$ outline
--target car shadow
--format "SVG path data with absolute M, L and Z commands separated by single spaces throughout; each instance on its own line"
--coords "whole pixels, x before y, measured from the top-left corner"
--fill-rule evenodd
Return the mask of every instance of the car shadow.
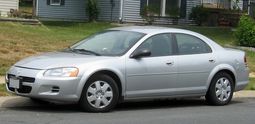
M 135 102 L 137 101 L 132 101 L 121 103 L 120 103 L 114 108 L 112 112 L 129 111 L 149 110 L 154 109 L 170 109 L 174 108 L 174 109 L 178 108 L 193 107 L 198 107 L 211 106 L 207 104 L 203 98 L 187 98 L 185 99 L 171 99 L 159 100 L 143 101 Z M 23 98 L 18 98 L 23 100 L 11 99 L 6 101 L 2 104 L 2 108 L 5 109 L 17 111 L 26 111 L 37 112 L 58 113 L 78 113 L 82 112 L 78 104 L 61 104 L 45 102 L 35 102 L 29 99 Z M 230 105 L 242 103 L 244 101 L 237 99 L 233 99 Z

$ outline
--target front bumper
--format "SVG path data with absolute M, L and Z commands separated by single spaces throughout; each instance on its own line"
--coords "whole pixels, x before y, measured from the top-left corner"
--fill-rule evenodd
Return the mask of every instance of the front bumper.
M 77 91 L 78 85 L 80 81 L 80 77 L 70 77 L 60 78 L 44 77 L 43 74 L 45 70 L 33 69 L 26 68 L 20 67 L 11 67 L 6 76 L 6 87 L 8 91 L 13 93 L 17 95 L 28 97 L 36 98 L 51 101 L 75 102 L 79 101 L 79 97 Z M 11 88 L 9 84 L 9 79 L 13 77 L 15 77 L 20 79 L 20 87 L 19 89 Z

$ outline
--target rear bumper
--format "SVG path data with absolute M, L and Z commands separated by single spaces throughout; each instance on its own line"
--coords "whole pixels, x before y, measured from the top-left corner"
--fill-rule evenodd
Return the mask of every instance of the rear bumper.
M 249 81 L 244 81 L 240 82 L 237 82 L 236 86 L 235 87 L 235 91 L 239 91 L 245 89 L 246 86 L 248 85 Z
M 240 71 L 237 75 L 238 75 L 237 81 L 235 87 L 235 91 L 239 91 L 245 89 L 246 85 L 247 86 L 249 82 L 249 69 L 247 66 L 245 69 Z

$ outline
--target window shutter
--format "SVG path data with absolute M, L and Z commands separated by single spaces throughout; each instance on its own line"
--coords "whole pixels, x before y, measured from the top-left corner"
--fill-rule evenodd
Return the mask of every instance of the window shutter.
M 186 7 L 187 3 L 187 0 L 181 0 L 180 14 L 181 19 L 182 18 L 185 18 L 186 16 L 186 11 L 187 5 Z
M 50 5 L 50 0 L 47 0 L 47 5 Z
M 140 14 L 144 9 L 144 8 L 147 4 L 147 0 L 140 0 Z
M 61 5 L 65 5 L 65 0 L 61 0 Z

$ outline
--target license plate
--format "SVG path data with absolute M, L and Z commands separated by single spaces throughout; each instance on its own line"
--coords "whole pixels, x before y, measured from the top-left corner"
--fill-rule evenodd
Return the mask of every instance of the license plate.
M 19 79 L 11 78 L 10 77 L 9 83 L 9 87 L 17 89 L 21 88 L 20 87 L 20 80 Z

